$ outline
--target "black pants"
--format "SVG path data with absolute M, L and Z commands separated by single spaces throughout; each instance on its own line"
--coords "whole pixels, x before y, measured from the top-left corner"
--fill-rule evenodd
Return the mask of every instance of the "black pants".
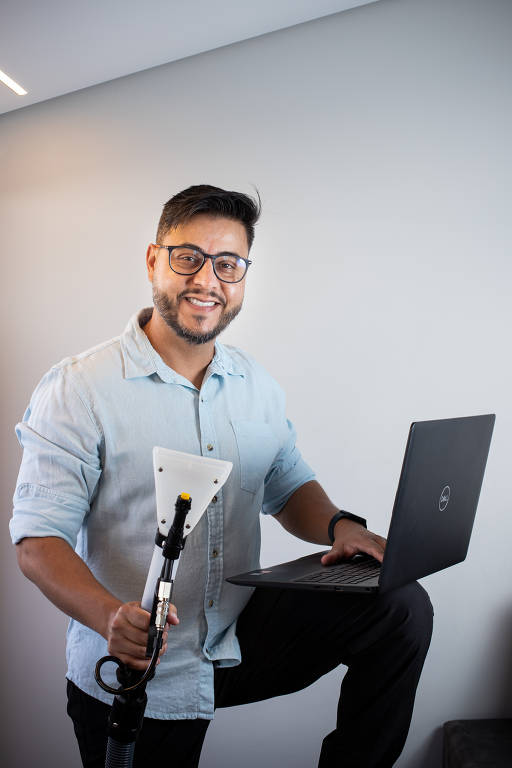
M 318 768 L 390 768 L 403 750 L 411 719 L 416 689 L 430 641 L 432 626 L 432 608 L 426 592 L 416 583 L 383 595 L 338 594 L 258 588 L 237 621 L 237 634 L 242 650 L 242 663 L 236 667 L 215 669 L 215 707 L 227 707 L 261 700 L 303 689 L 343 662 L 348 668 L 342 683 L 335 730 L 324 738 Z M 141 768 L 167 756 L 176 768 L 196 768 L 203 742 L 210 720 L 163 721 L 146 718 L 135 749 L 135 768 Z M 106 724 L 110 708 L 68 682 L 68 713 L 73 720 L 84 767 L 99 768 L 105 765 Z

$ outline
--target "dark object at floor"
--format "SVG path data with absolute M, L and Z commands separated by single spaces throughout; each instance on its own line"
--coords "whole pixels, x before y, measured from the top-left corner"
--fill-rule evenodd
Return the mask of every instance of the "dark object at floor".
M 485 720 L 457 720 L 446 722 L 444 726 L 443 768 L 512 768 L 512 719 L 487 719 Z

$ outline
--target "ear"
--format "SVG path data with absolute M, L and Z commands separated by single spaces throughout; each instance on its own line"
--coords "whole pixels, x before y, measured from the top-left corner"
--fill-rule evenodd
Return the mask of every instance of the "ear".
M 158 254 L 158 247 L 151 243 L 150 243 L 147 249 L 146 258 L 146 262 L 148 278 L 150 282 L 152 282 L 154 273 L 156 258 Z

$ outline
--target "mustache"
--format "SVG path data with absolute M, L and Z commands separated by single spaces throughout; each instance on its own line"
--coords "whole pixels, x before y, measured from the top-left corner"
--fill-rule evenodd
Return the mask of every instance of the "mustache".
M 182 292 L 177 295 L 177 299 L 178 301 L 186 297 L 196 298 L 199 300 L 204 301 L 213 299 L 225 307 L 226 301 L 223 297 L 219 295 L 214 291 L 209 291 L 205 293 L 199 294 L 188 290 Z

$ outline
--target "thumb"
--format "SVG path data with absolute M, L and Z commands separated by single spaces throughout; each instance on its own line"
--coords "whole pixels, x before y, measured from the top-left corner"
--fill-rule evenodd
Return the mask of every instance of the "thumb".
M 169 607 L 169 611 L 167 617 L 167 623 L 170 625 L 175 625 L 179 624 L 179 619 L 177 615 L 177 611 L 176 607 L 172 604 L 170 604 Z

